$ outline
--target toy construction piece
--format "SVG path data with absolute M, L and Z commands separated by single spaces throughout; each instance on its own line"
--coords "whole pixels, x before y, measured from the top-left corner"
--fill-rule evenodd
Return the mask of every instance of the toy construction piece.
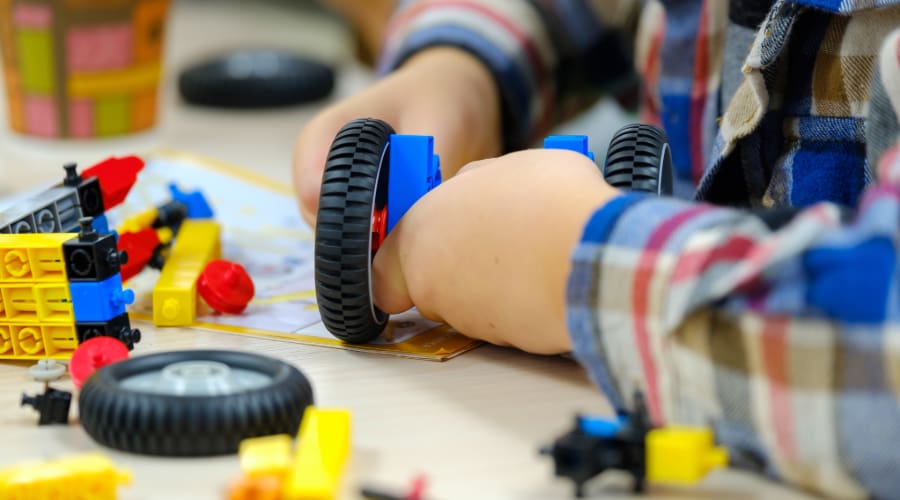
M 51 359 L 40 359 L 37 363 L 29 368 L 28 373 L 31 378 L 39 382 L 49 382 L 61 378 L 67 371 L 66 365 L 58 361 Z
M 652 428 L 641 392 L 636 392 L 633 412 L 619 414 L 617 420 L 577 415 L 574 428 L 556 440 L 553 444 L 542 449 L 541 454 L 552 456 L 556 476 L 571 479 L 575 486 L 575 497 L 583 497 L 585 483 L 603 472 L 613 469 L 628 472 L 634 479 L 633 487 L 635 492 L 643 492 L 646 482 L 691 485 L 701 480 L 710 470 L 726 466 L 728 459 L 726 449 L 715 446 L 711 429 L 696 427 L 674 427 Z
M 80 344 L 73 354 L 69 364 L 70 376 L 76 388 L 80 389 L 88 378 L 97 370 L 114 362 L 129 358 L 129 349 L 124 343 L 115 338 L 107 336 L 101 336 L 88 339 Z
M 63 498 L 79 498 L 99 500 L 112 500 L 116 498 L 116 490 L 120 485 L 132 483 L 132 476 L 130 471 L 118 468 L 106 457 L 98 453 L 89 453 L 40 462 L 36 461 L 23 463 L 0 469 L 0 498 L 7 499 L 16 498 L 34 500 L 55 500 Z
M 433 137 L 396 134 L 388 123 L 374 119 L 358 119 L 347 124 L 340 130 L 331 146 L 324 171 L 316 226 L 315 253 L 316 296 L 323 323 L 332 335 L 347 342 L 364 343 L 374 339 L 384 330 L 389 317 L 374 304 L 372 296 L 372 262 L 384 239 L 413 204 L 441 182 L 439 159 L 433 152 Z M 611 141 L 603 172 L 610 185 L 623 189 L 670 195 L 672 187 L 671 157 L 664 132 L 650 125 L 631 125 L 620 130 Z M 593 159 L 585 136 L 553 136 L 546 139 L 545 147 L 577 151 Z
M 66 391 L 57 390 L 47 386 L 44 394 L 39 394 L 34 396 L 30 396 L 23 394 L 21 400 L 21 406 L 32 406 L 35 410 L 39 412 L 39 425 L 58 424 L 67 424 L 72 394 Z
M 241 314 L 252 299 L 255 293 L 253 281 L 243 266 L 233 262 L 221 259 L 217 259 L 208 263 L 200 275 L 197 282 L 198 293 L 210 307 L 220 313 L 233 314 Z
M 124 451 L 153 455 L 178 456 L 195 456 L 234 453 L 244 438 L 296 432 L 305 408 L 313 402 L 312 388 L 306 377 L 292 365 L 267 357 L 243 352 L 202 350 L 166 352 L 136 357 L 108 365 L 95 372 L 84 384 L 79 395 L 80 421 L 86 432 L 100 444 Z

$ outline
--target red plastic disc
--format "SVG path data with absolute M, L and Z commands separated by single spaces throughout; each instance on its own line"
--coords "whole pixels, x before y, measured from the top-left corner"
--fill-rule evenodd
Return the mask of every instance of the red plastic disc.
M 372 252 L 375 253 L 383 243 L 387 234 L 387 206 L 373 211 L 372 226 Z
M 246 270 L 239 264 L 225 260 L 215 260 L 206 265 L 197 282 L 198 292 L 210 307 L 219 312 L 230 314 L 240 314 L 252 299 L 255 292 L 253 282 Z
M 81 343 L 74 352 L 69 363 L 69 372 L 75 386 L 80 389 L 85 381 L 97 370 L 109 364 L 129 358 L 129 352 L 124 343 L 113 337 L 105 336 L 99 336 L 87 340 Z

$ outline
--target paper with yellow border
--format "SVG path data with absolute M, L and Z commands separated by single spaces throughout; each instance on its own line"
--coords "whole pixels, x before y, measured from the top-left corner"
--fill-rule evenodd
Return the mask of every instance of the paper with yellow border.
M 276 338 L 305 343 L 433 360 L 446 360 L 480 345 L 446 326 L 426 320 L 413 311 L 393 317 L 382 336 L 373 343 L 362 345 L 347 344 L 332 337 L 321 322 L 316 303 L 314 285 L 314 234 L 300 216 L 291 190 L 286 186 L 243 169 L 180 152 L 165 151 L 146 156 L 147 164 L 125 202 L 109 212 L 110 226 L 114 227 L 124 217 L 170 200 L 169 183 L 175 182 L 182 191 L 201 190 L 212 206 L 216 219 L 222 226 L 222 258 L 242 263 L 255 281 L 256 296 L 242 315 L 215 314 L 202 305 L 193 327 L 232 333 Z M 148 268 L 126 285 L 135 291 L 137 299 L 129 312 L 134 319 L 149 321 L 152 317 L 150 294 L 159 272 Z

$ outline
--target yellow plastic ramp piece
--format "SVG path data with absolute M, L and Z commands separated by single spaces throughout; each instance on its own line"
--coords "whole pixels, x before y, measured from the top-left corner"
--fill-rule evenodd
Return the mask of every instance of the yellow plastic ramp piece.
M 341 484 L 342 474 L 349 455 L 350 447 L 351 418 L 349 410 L 339 409 L 319 409 L 311 406 L 306 409 L 301 425 L 295 459 L 285 485 L 284 500 L 324 500 L 336 498 Z
M 211 220 L 202 219 L 188 219 L 182 223 L 169 256 L 166 260 L 159 278 L 153 290 L 153 321 L 156 326 L 188 326 L 194 322 L 197 308 L 197 281 L 207 263 L 220 257 L 221 252 L 219 224 Z
M 647 477 L 648 482 L 688 485 L 694 484 L 702 479 L 711 469 L 726 467 L 728 459 L 727 449 L 715 446 L 712 432 L 709 428 L 672 426 L 651 430 L 646 437 Z
M 119 485 L 131 483 L 132 478 L 129 471 L 117 468 L 108 458 L 98 453 L 92 453 L 43 462 L 31 462 L 18 465 L 0 471 L 0 500 L 52 500 L 61 499 L 112 500 L 116 499 L 116 490 Z

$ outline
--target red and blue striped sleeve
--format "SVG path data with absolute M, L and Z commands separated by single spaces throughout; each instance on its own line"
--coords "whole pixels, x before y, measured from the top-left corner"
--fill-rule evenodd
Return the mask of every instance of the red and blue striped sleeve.
M 434 46 L 453 46 L 468 51 L 486 65 L 494 77 L 502 98 L 505 151 L 527 148 L 576 107 L 573 103 L 581 103 L 606 91 L 617 91 L 636 83 L 632 57 L 632 36 L 641 2 L 637 0 L 606 0 L 602 2 L 521 0 L 421 0 L 402 2 L 391 20 L 379 69 L 383 74 L 397 67 L 414 54 Z

